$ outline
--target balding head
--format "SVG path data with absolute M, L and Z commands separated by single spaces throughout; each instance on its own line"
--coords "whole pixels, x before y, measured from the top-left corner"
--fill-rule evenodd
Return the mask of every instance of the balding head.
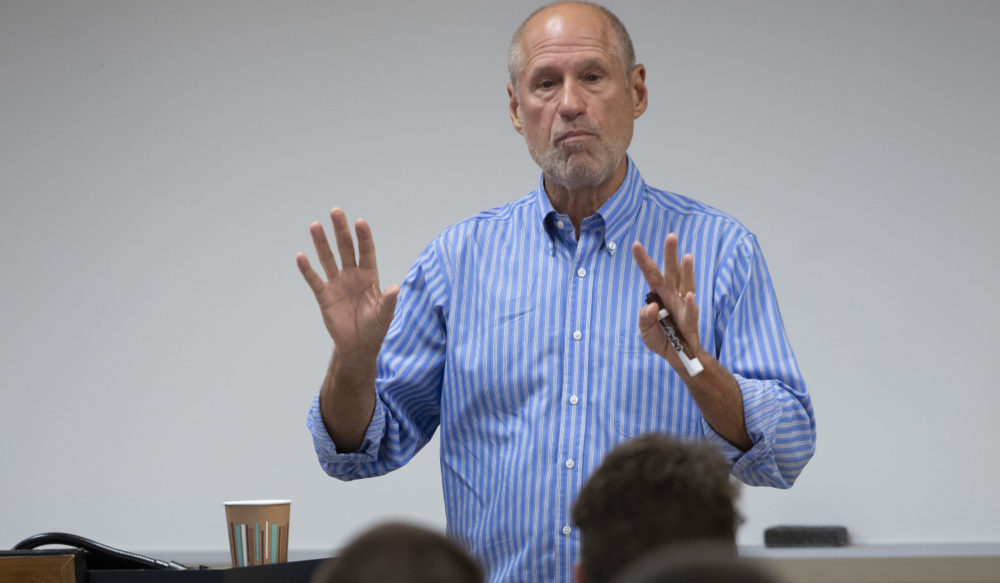
M 511 84 L 517 89 L 518 81 L 525 64 L 525 51 L 522 43 L 526 32 L 534 26 L 541 26 L 547 18 L 556 15 L 565 15 L 578 20 L 596 16 L 602 21 L 612 42 L 612 47 L 622 64 L 627 80 L 636 62 L 635 51 L 630 37 L 623 23 L 609 10 L 602 6 L 586 2 L 574 1 L 570 2 L 556 2 L 542 7 L 534 11 L 517 29 L 510 43 L 508 55 L 508 69 Z
M 631 140 L 634 122 L 646 109 L 645 68 L 639 64 L 627 70 L 621 52 L 628 53 L 606 12 L 596 5 L 565 1 L 540 10 L 523 24 L 516 37 L 512 72 L 515 81 L 508 83 L 509 111 L 513 128 L 524 136 L 531 156 L 543 170 L 546 189 L 554 208 L 580 220 L 596 211 L 619 187 L 627 170 L 626 151 Z

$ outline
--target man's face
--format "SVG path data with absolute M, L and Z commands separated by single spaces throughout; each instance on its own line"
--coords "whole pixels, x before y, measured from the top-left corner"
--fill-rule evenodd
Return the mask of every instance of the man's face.
M 542 169 L 547 179 L 571 189 L 589 185 L 596 186 L 610 179 L 621 165 L 632 136 L 633 122 L 646 108 L 645 69 L 640 65 L 627 78 L 614 41 L 613 32 L 601 13 L 590 6 L 563 5 L 538 14 L 525 27 L 521 41 L 524 65 L 519 75 L 517 88 L 509 86 L 511 116 L 515 129 L 524 136 L 531 156 Z

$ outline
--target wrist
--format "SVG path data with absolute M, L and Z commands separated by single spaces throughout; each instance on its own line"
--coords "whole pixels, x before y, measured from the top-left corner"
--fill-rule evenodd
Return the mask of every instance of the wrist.
M 349 353 L 334 348 L 329 367 L 329 373 L 333 376 L 346 380 L 353 379 L 363 380 L 369 378 L 374 379 L 377 363 L 378 352 L 370 353 L 366 351 L 356 351 Z

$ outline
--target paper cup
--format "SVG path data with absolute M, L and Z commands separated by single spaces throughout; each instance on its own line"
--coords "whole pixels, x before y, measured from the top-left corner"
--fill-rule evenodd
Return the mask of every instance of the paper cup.
M 247 500 L 224 502 L 228 529 L 232 566 L 239 567 L 263 564 L 287 562 L 289 522 L 291 500 Z

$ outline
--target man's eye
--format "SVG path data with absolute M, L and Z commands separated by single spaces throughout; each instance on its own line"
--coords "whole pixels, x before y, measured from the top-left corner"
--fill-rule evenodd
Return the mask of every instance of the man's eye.
M 593 74 L 589 74 L 584 78 L 588 81 L 591 82 L 595 82 L 599 80 L 600 76 L 596 74 L 592 73 Z
M 549 80 L 544 80 L 544 81 L 539 82 L 538 87 L 544 89 L 548 89 L 554 87 L 555 83 L 553 81 Z

